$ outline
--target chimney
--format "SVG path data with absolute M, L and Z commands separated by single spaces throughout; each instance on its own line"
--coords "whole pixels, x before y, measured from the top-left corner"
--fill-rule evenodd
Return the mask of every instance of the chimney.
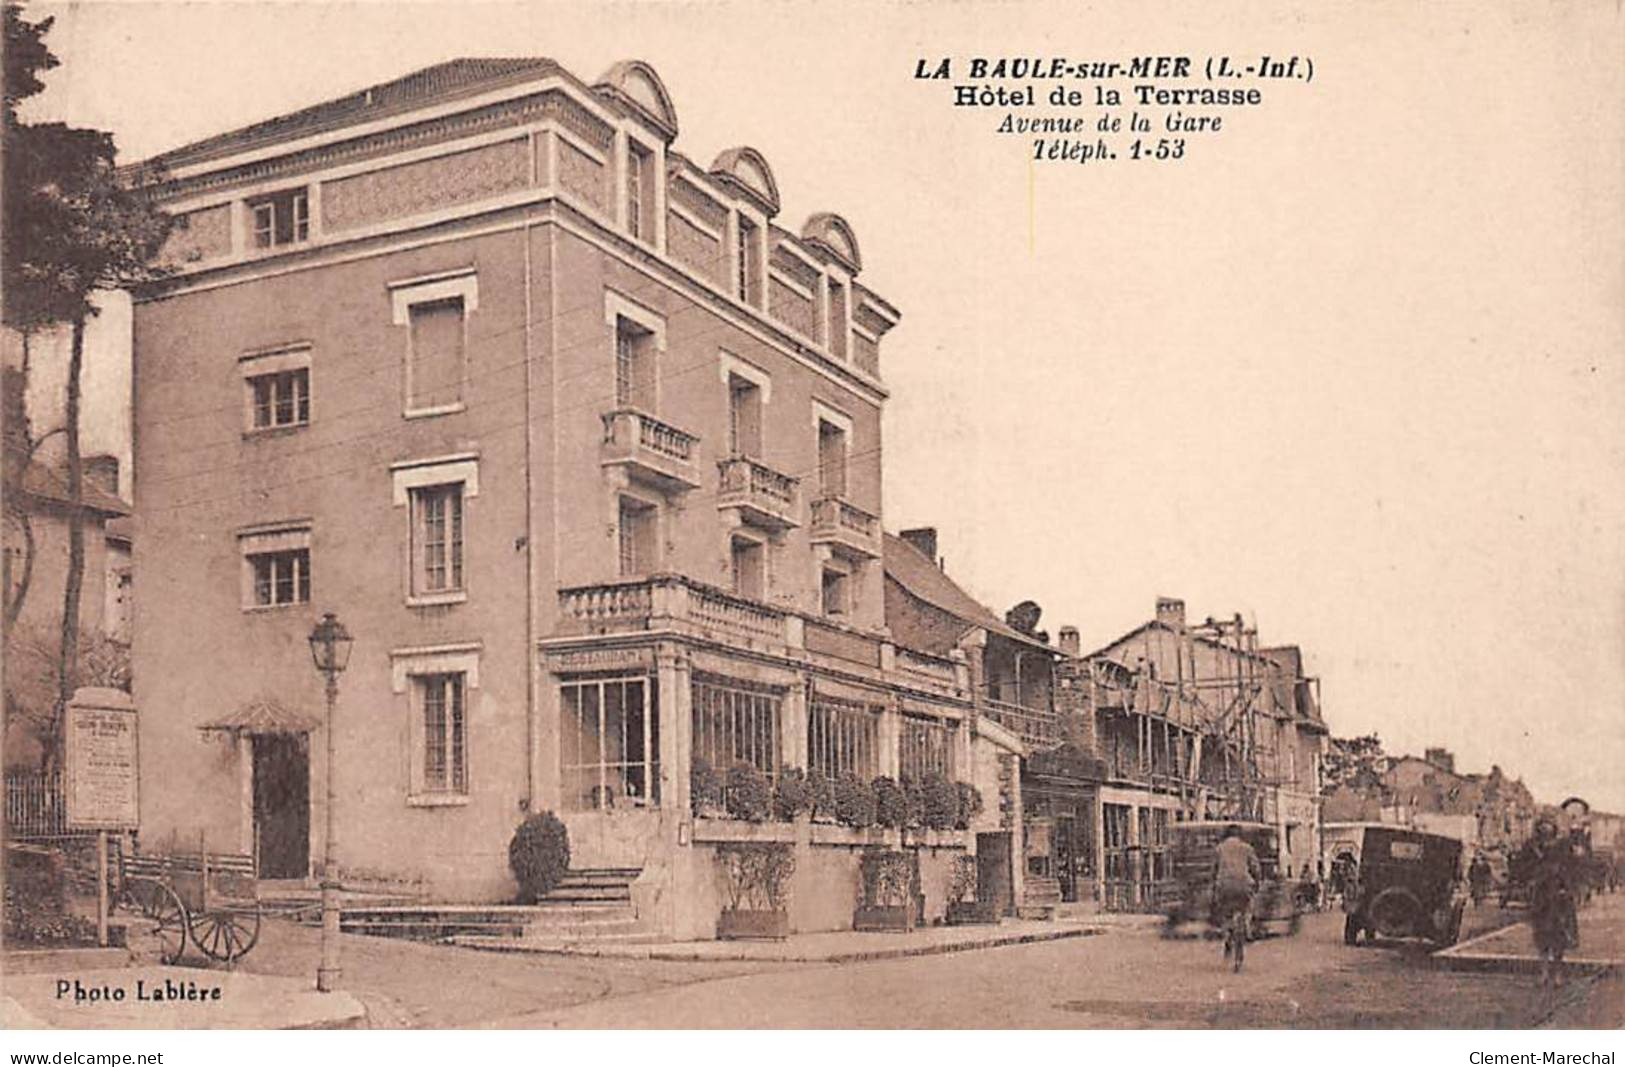
M 1068 625 L 1060 628 L 1058 638 L 1060 652 L 1068 657 L 1077 658 L 1081 656 L 1081 644 L 1079 631 L 1076 627 Z
M 1159 596 L 1156 601 L 1156 620 L 1169 625 L 1177 629 L 1183 629 L 1185 625 L 1185 604 L 1182 599 Z
M 939 564 L 937 553 L 937 531 L 935 527 L 923 527 L 901 531 L 899 536 L 928 558 L 934 564 Z
M 1454 760 L 1452 752 L 1442 747 L 1432 747 L 1425 750 L 1424 759 L 1427 763 L 1447 773 L 1454 774 Z
M 97 454 L 84 457 L 82 463 L 83 474 L 86 481 L 112 496 L 119 497 L 119 458 L 110 454 Z

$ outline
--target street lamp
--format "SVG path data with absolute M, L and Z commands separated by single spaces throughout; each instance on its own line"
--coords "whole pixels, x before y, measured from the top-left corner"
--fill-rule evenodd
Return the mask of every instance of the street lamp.
M 317 989 L 323 992 L 332 992 L 340 974 L 338 937 L 340 928 L 335 861 L 335 816 L 336 800 L 335 723 L 334 712 L 338 692 L 337 677 L 348 664 L 353 638 L 333 613 L 329 612 L 315 625 L 308 639 L 315 667 L 326 679 L 326 825 L 321 893 L 322 918 L 321 959 L 317 973 Z

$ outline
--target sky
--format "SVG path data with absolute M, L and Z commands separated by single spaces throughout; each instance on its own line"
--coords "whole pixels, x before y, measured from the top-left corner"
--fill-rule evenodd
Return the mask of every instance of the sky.
M 1094 649 L 1150 617 L 1157 595 L 1182 596 L 1192 617 L 1245 615 L 1266 644 L 1300 644 L 1337 736 L 1377 731 L 1393 754 L 1447 746 L 1467 772 L 1499 764 L 1549 802 L 1577 793 L 1610 810 L 1625 811 L 1625 337 L 1625 17 L 1611 4 L 1115 4 L 821 0 L 817 3 L 89 3 L 28 6 L 58 19 L 48 41 L 64 62 L 28 113 L 112 130 L 127 161 L 463 55 L 549 55 L 590 81 L 623 57 L 650 61 L 672 94 L 682 128 L 675 147 L 702 164 L 738 143 L 758 147 L 774 169 L 791 229 L 815 211 L 836 210 L 853 225 L 865 259 L 861 280 L 901 309 L 904 321 L 883 343 L 886 526 L 936 525 L 948 573 L 999 611 L 1030 597 L 1044 607 L 1043 628 L 1074 624 Z M 994 133 L 1004 109 L 950 106 L 971 56 L 1106 58 L 1143 54 L 1310 57 L 1314 79 L 1267 86 L 1264 106 L 1226 114 L 1221 132 L 1189 135 L 1179 162 L 1034 163 L 1022 138 Z M 959 64 L 951 82 L 914 79 L 918 59 Z

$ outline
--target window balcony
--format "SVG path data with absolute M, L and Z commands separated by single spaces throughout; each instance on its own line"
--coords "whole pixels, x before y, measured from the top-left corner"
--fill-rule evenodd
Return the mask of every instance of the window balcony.
M 721 489 L 717 506 L 719 510 L 736 509 L 742 521 L 772 530 L 781 530 L 798 525 L 796 513 L 798 479 L 781 473 L 752 459 L 740 456 L 720 461 Z
M 1062 740 L 1057 717 L 1052 710 L 1023 707 L 1019 705 L 988 699 L 981 708 L 982 714 L 1018 735 L 1024 744 L 1033 750 L 1040 750 L 1057 746 Z
M 665 491 L 681 492 L 698 487 L 700 483 L 696 460 L 697 437 L 635 409 L 621 408 L 604 414 L 602 418 L 605 432 L 601 452 L 601 464 L 606 467 L 622 467 L 630 480 L 647 483 Z
M 786 612 L 676 575 L 660 575 L 649 578 L 562 589 L 558 593 L 559 618 L 558 635 L 605 634 L 671 629 L 724 640 L 754 642 L 782 648 L 790 642 Z
M 811 509 L 810 540 L 814 545 L 826 544 L 842 554 L 859 559 L 877 558 L 880 554 L 879 523 L 877 517 L 838 497 L 831 496 L 813 501 Z

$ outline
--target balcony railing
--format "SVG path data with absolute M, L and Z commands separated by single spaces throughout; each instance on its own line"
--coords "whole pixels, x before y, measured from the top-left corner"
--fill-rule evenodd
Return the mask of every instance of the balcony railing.
M 796 506 L 798 479 L 781 473 L 755 460 L 740 456 L 720 461 L 721 489 L 717 505 L 719 509 L 736 508 L 746 520 L 758 525 L 779 529 L 796 525 Z
M 605 413 L 602 417 L 605 432 L 602 450 L 602 465 L 624 465 L 630 478 L 651 482 L 665 489 L 684 489 L 697 487 L 699 482 L 695 460 L 697 437 L 638 410 L 624 408 Z
M 955 687 L 959 681 L 955 663 L 951 660 L 942 659 L 902 648 L 897 648 L 895 658 L 896 669 L 901 673 L 937 686 Z
M 1031 708 L 988 699 L 981 709 L 982 714 L 1017 734 L 1027 746 L 1037 749 L 1052 747 L 1061 741 L 1057 717 L 1052 710 Z
M 664 575 L 640 581 L 619 582 L 563 589 L 558 592 L 561 633 L 606 633 L 652 629 L 668 623 L 762 640 L 781 645 L 787 643 L 786 613 L 676 575 Z
M 880 553 L 878 533 L 879 523 L 875 516 L 839 497 L 828 496 L 812 501 L 810 539 L 814 544 L 829 543 L 850 553 L 868 558 L 877 557 Z

